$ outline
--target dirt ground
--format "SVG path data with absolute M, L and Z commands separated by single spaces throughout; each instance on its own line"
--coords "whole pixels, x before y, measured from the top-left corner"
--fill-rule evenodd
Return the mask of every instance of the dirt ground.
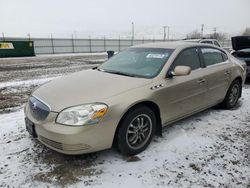
M 136 156 L 128 158 L 122 156 L 113 149 L 86 155 L 74 156 L 68 156 L 60 154 L 49 149 L 30 136 L 25 129 L 23 109 L 23 105 L 34 88 L 57 77 L 95 66 L 106 60 L 106 54 L 98 54 L 96 55 L 52 56 L 41 56 L 29 58 L 22 58 L 0 59 L 0 178 L 0 187 L 121 187 L 223 187 L 232 188 L 237 187 L 250 188 L 250 86 L 249 82 L 244 86 L 243 95 L 236 107 L 231 110 L 225 110 L 214 108 L 207 110 L 163 129 L 163 136 L 154 138 L 149 147 L 143 152 Z
M 104 62 L 107 57 L 106 54 L 98 54 L 94 55 L 54 56 L 41 56 L 25 58 L 8 58 L 0 59 L 0 113 L 13 110 L 21 106 L 26 102 L 28 97 L 35 88 L 41 84 L 54 78 L 59 76 L 86 69 L 96 66 L 101 63 Z

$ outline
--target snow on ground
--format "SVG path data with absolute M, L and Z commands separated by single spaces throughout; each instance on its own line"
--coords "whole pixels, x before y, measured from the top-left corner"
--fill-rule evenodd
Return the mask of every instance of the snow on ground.
M 107 56 L 107 53 L 105 52 L 98 52 L 100 53 L 96 52 L 98 53 L 67 53 L 51 54 L 39 54 L 35 56 L 25 57 L 15 57 L 1 58 L 1 60 L 16 60 L 25 59 L 23 60 L 32 59 L 44 58 L 53 57 L 51 58 L 56 57 L 71 57 L 78 56 L 82 57 L 91 56 Z
M 52 54 L 40 54 L 36 56 L 39 57 L 52 57 L 50 56 L 57 57 L 61 57 L 70 56 L 68 57 L 77 56 L 83 56 L 81 57 L 88 56 L 107 56 L 107 52 L 97 52 L 93 53 L 68 53 Z
M 102 53 L 96 54 L 66 54 L 44 55 L 34 57 L 16 58 L 0 58 L 0 113 L 12 111 L 27 102 L 28 97 L 33 90 L 38 86 L 44 83 L 60 76 L 69 74 L 78 71 L 91 68 L 98 65 L 103 62 L 107 59 L 107 55 Z
M 10 87 L 26 86 L 36 85 L 40 85 L 52 80 L 58 77 L 50 77 L 48 78 L 42 78 L 30 80 L 13 81 L 7 82 L 0 82 L 0 90 L 1 88 Z
M 112 149 L 87 155 L 75 156 L 68 156 L 57 153 L 45 147 L 37 141 L 31 138 L 25 129 L 23 109 L 23 105 L 34 88 L 57 77 L 95 66 L 104 61 L 106 57 L 104 54 L 97 55 L 73 56 L 66 54 L 62 56 L 58 55 L 24 58 L 0 59 L 0 66 L 0 167 L 0 187 L 81 187 L 85 186 L 92 187 L 197 187 L 250 187 L 250 86 L 246 85 L 243 91 L 243 97 L 236 108 L 232 110 L 210 109 L 165 128 L 162 137 L 155 137 L 147 150 L 136 156 L 127 159 Z M 11 111 L 16 112 L 5 113 Z
M 68 156 L 57 153 L 45 147 L 35 140 L 31 138 L 25 130 L 23 110 L 0 115 L 0 187 L 54 187 L 81 187 L 85 186 L 94 187 L 192 187 L 250 187 L 250 88 L 248 84 L 243 91 L 243 96 L 236 108 L 232 110 L 210 109 L 189 118 L 176 123 L 164 129 L 162 137 L 156 137 L 147 149 L 137 156 L 126 158 L 121 155 L 112 149 L 87 155 L 75 156 Z

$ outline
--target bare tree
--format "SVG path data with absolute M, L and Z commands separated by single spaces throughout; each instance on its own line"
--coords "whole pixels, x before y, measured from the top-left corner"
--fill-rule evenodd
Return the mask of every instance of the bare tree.
M 222 41 L 228 38 L 228 34 L 226 33 L 222 33 L 220 32 L 216 33 L 216 32 L 211 34 L 206 35 L 206 38 L 210 38 L 220 40 L 218 41 Z
M 250 28 L 248 27 L 247 27 L 242 34 L 244 36 L 250 36 Z
M 196 30 L 192 31 L 192 32 L 187 34 L 186 38 L 189 39 L 197 39 L 202 37 L 201 33 L 197 30 Z

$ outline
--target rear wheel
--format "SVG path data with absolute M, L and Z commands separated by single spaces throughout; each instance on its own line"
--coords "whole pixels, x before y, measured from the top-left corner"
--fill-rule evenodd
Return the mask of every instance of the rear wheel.
M 229 88 L 225 98 L 223 102 L 221 104 L 222 107 L 226 109 L 230 109 L 234 107 L 237 103 L 241 93 L 242 88 L 241 84 L 239 80 L 234 80 L 236 81 L 233 81 Z
M 150 143 L 152 139 L 155 132 L 156 122 L 156 118 L 154 112 L 149 108 L 145 106 L 139 106 L 132 110 L 127 113 L 123 119 L 118 129 L 117 136 L 117 146 L 120 152 L 125 155 L 135 155 L 141 152 L 146 149 L 146 148 Z

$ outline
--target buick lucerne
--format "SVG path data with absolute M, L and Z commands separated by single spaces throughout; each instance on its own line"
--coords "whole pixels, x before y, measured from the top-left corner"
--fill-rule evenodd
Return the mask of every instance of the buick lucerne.
M 162 127 L 218 104 L 225 109 L 233 108 L 241 96 L 242 86 L 246 77 L 246 67 L 241 66 L 241 62 L 222 49 L 213 45 L 183 42 L 168 42 L 145 44 L 131 47 L 115 55 L 99 66 L 92 69 L 82 71 L 61 77 L 41 86 L 32 93 L 25 108 L 25 117 L 26 127 L 30 134 L 49 148 L 65 154 L 84 154 L 115 147 L 124 155 L 135 155 L 146 149 L 155 134 L 161 134 Z

